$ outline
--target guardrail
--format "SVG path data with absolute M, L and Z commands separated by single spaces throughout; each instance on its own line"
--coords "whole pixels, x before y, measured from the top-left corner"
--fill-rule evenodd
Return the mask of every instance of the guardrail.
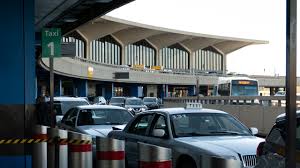
M 285 107 L 286 99 L 285 101 L 285 96 L 212 96 L 200 97 L 195 96 L 191 97 L 182 97 L 178 98 L 173 97 L 165 98 L 164 101 L 166 103 L 173 103 L 171 102 L 178 103 L 184 103 L 197 102 L 202 104 L 206 104 L 227 105 L 255 105 L 270 106 L 281 107 Z M 297 101 L 296 103 L 299 108 L 300 106 L 300 96 L 297 96 Z
M 201 103 L 203 108 L 215 109 L 224 111 L 229 113 L 234 116 L 242 122 L 248 127 L 254 127 L 258 128 L 259 132 L 259 136 L 266 136 L 269 132 L 272 127 L 273 126 L 277 116 L 285 112 L 285 96 L 256 96 L 240 97 L 236 96 L 228 97 L 220 97 L 214 96 L 216 97 L 210 96 L 212 97 L 193 97 L 171 98 L 164 98 L 164 107 L 168 108 L 175 107 L 186 107 L 187 103 Z M 300 98 L 298 95 L 297 100 L 297 104 L 299 110 L 300 108 Z

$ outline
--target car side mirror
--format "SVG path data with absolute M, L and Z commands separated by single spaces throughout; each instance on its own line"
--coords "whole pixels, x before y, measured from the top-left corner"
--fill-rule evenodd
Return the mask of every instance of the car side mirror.
M 258 133 L 258 129 L 254 127 L 251 127 L 250 130 L 253 135 L 257 135 Z
M 163 129 L 155 129 L 154 128 L 152 136 L 153 135 L 154 137 L 158 137 L 161 138 L 165 136 L 165 130 Z

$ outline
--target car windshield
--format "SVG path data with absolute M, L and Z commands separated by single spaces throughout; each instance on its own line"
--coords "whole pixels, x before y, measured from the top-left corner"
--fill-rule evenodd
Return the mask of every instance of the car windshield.
M 126 110 L 120 109 L 81 109 L 78 118 L 78 124 L 79 126 L 86 125 L 117 125 L 126 124 L 133 118 L 131 114 Z
M 174 131 L 175 137 L 179 137 L 200 136 L 210 136 L 231 135 L 251 135 L 249 129 L 247 128 L 243 125 L 237 120 L 231 116 L 227 114 L 207 113 L 180 113 L 182 114 L 177 114 L 171 115 L 171 119 Z
M 143 101 L 140 99 L 126 99 L 125 105 L 143 105 Z
M 156 98 L 144 98 L 143 101 L 145 102 L 149 102 L 156 103 Z
M 124 98 L 119 98 L 115 97 L 111 99 L 110 103 L 124 103 Z

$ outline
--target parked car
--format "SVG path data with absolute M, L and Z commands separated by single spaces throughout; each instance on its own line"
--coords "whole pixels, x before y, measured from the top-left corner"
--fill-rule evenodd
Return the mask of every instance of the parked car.
M 132 98 L 126 98 L 125 103 L 125 108 L 134 115 L 135 115 L 146 110 L 147 110 L 147 106 L 145 105 L 144 104 L 142 99 L 134 97 L 130 97 Z
M 281 168 L 285 168 L 285 160 L 286 158 L 284 153 L 286 145 L 287 136 L 286 125 L 286 121 L 285 114 L 280 114 L 276 119 L 275 123 L 267 137 L 265 142 L 261 142 L 258 147 L 257 150 L 257 156 L 258 156 L 257 160 L 258 164 L 257 164 L 256 168 L 274 168 L 272 167 Z M 300 133 L 299 135 L 300 127 L 300 111 L 297 111 L 297 126 L 296 145 L 297 157 L 300 150 Z M 297 161 L 297 168 L 300 168 L 300 163 L 298 158 Z
M 105 98 L 101 96 L 98 96 L 93 99 L 93 104 L 102 105 L 106 105 L 107 103 Z
M 108 137 L 125 140 L 126 161 L 128 166 L 134 168 L 138 166 L 138 142 L 142 142 L 169 148 L 172 149 L 172 164 L 174 168 L 196 168 L 205 167 L 210 163 L 210 159 L 221 158 L 237 163 L 239 167 L 253 167 L 256 163 L 256 149 L 259 143 L 265 140 L 264 139 L 254 136 L 259 131 L 255 128 L 248 128 L 235 118 L 229 114 L 225 112 L 217 110 L 197 108 L 192 108 L 188 109 L 184 108 L 167 108 L 163 109 L 152 110 L 138 114 L 134 119 L 129 122 L 123 131 L 113 131 L 109 133 Z
M 108 105 L 85 105 L 83 106 L 78 106 L 71 109 L 65 114 L 60 124 L 61 128 L 73 131 L 91 135 L 95 138 L 95 136 L 106 137 L 109 132 L 115 127 L 122 130 L 125 126 L 133 117 L 127 110 L 121 107 L 114 106 Z
M 123 97 L 112 97 L 110 100 L 109 104 L 112 105 L 117 106 L 124 107 L 125 103 L 125 99 L 127 98 Z
M 155 97 L 144 97 L 143 100 L 144 105 L 146 105 L 149 110 L 153 109 L 157 109 L 160 108 L 159 100 Z
M 54 110 L 56 113 L 56 120 L 58 123 L 62 119 L 64 114 L 70 109 L 77 106 L 84 105 L 89 105 L 89 103 L 85 98 L 75 97 L 54 97 Z

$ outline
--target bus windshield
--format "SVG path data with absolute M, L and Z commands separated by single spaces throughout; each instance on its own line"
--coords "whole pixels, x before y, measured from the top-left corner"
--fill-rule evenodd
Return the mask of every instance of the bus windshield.
M 257 81 L 243 80 L 233 80 L 232 82 L 231 95 L 234 96 L 258 96 L 258 86 Z
M 237 85 L 233 84 L 232 87 L 232 96 L 257 96 L 258 94 L 258 89 L 256 84 L 256 86 L 254 85 Z

